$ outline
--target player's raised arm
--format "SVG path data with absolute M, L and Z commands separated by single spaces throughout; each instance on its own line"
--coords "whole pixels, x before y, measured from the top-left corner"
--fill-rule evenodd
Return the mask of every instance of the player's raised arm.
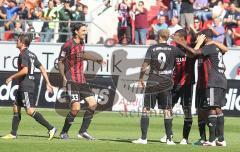
M 220 50 L 223 54 L 227 52 L 228 52 L 228 48 L 223 44 L 217 41 L 212 41 L 211 43 L 216 45 Z
M 204 35 L 200 35 L 199 37 L 198 35 L 197 42 L 194 48 L 192 48 L 183 43 L 177 39 L 173 37 L 173 41 L 177 43 L 179 45 L 185 48 L 187 52 L 191 53 L 194 57 L 195 56 L 203 53 L 200 52 L 202 51 L 198 51 L 200 47 L 203 43 L 205 39 L 205 36 Z
M 139 85 L 138 83 L 139 87 L 144 87 L 144 76 L 148 68 L 149 64 L 148 62 L 144 61 L 144 62 L 141 67 L 140 75 L 139 80 Z
M 102 57 L 95 54 L 95 55 L 88 52 L 83 52 L 82 57 L 84 60 L 89 60 L 100 63 L 100 64 L 103 63 L 103 58 Z

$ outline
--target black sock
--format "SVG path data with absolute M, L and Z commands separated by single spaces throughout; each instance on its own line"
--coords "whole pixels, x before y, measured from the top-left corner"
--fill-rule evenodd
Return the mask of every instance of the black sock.
M 206 141 L 206 128 L 205 130 L 206 122 L 204 121 L 200 121 L 199 123 L 198 121 L 198 126 L 201 139 L 202 140 Z
M 146 138 L 147 140 L 147 135 L 149 123 L 149 116 L 147 114 L 143 114 L 141 117 L 140 125 L 141 127 L 141 132 L 142 134 L 141 139 L 145 140 Z
M 193 120 L 192 122 L 192 118 L 185 118 L 184 120 L 183 133 L 183 138 L 188 139 L 192 124 Z
M 35 111 L 32 116 L 37 122 L 45 127 L 49 130 L 53 129 L 53 126 L 49 124 L 49 123 L 40 113 Z
M 73 122 L 74 122 L 75 116 L 71 114 L 73 113 L 69 112 L 65 119 L 64 125 L 62 129 L 61 133 L 67 133 Z
M 17 135 L 17 132 L 19 124 L 21 120 L 21 114 L 19 113 L 15 113 L 13 114 L 12 125 L 12 129 L 11 134 L 15 136 Z
M 80 129 L 79 132 L 80 133 L 86 132 L 90 124 L 94 114 L 94 111 L 90 109 L 87 109 L 84 114 L 82 124 Z
M 208 120 L 209 134 L 209 142 L 213 142 L 215 140 L 216 136 L 215 137 L 216 129 L 217 119 L 217 115 L 209 115 Z
M 172 118 L 168 119 L 164 119 L 165 130 L 167 138 L 167 139 L 171 140 L 171 135 L 173 134 L 172 129 Z
M 220 113 L 217 117 L 217 127 L 218 137 L 218 141 L 222 142 L 223 140 L 224 142 L 224 117 L 223 112 L 221 115 Z

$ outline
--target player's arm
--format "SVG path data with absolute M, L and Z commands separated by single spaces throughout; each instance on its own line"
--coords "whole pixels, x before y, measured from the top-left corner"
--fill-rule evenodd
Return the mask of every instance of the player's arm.
M 216 45 L 220 50 L 223 54 L 227 52 L 228 52 L 228 48 L 223 44 L 217 41 L 212 41 L 212 43 Z
M 200 48 L 205 39 L 205 36 L 204 35 L 200 35 L 199 37 L 198 35 L 197 42 L 194 48 L 192 48 L 183 43 L 177 39 L 174 39 L 173 37 L 173 39 L 176 43 L 184 48 L 185 48 L 185 50 L 193 56 L 201 55 L 202 53 L 203 52 L 199 51 Z
M 148 68 L 149 64 L 148 62 L 144 61 L 141 67 L 140 75 L 139 80 L 139 84 L 137 84 L 141 87 L 145 86 L 144 85 L 144 76 Z
M 102 57 L 95 54 L 92 54 L 88 52 L 83 52 L 82 57 L 83 60 L 90 60 L 95 62 L 99 62 L 97 63 L 102 64 L 103 62 L 103 58 Z
M 58 62 L 58 66 L 59 72 L 63 79 L 63 87 L 66 87 L 67 79 L 65 73 L 65 67 L 63 58 L 59 58 Z
M 47 74 L 46 70 L 42 64 L 39 68 L 43 76 L 46 83 L 47 90 L 52 93 L 53 91 L 53 87 L 50 82 Z
M 28 73 L 28 67 L 23 67 L 21 70 L 7 78 L 5 83 L 7 84 L 13 80 L 20 78 L 24 76 Z
M 69 55 L 68 51 L 69 53 L 69 46 L 65 43 L 61 48 L 61 49 L 58 59 L 58 68 L 59 72 L 62 77 L 63 81 L 63 87 L 66 87 L 67 81 L 67 79 L 65 73 L 65 63 L 67 56 L 68 53 Z

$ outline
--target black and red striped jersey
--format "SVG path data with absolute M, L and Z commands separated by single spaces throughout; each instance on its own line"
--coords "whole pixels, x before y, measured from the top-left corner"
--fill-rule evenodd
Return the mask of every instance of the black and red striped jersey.
M 86 83 L 86 79 L 84 73 L 84 63 L 82 57 L 82 56 L 84 52 L 84 43 L 77 43 L 72 39 L 71 39 L 62 45 L 58 60 L 62 60 L 65 66 L 65 74 L 68 81 L 72 81 L 79 84 Z
M 186 85 L 190 85 L 195 83 L 195 79 L 194 68 L 196 59 L 194 58 L 190 58 L 185 55 L 186 56 L 178 56 L 175 61 L 175 65 L 174 69 L 173 74 L 174 85 L 182 85 L 180 86 Z
M 207 62 L 206 62 L 207 60 L 202 57 L 204 56 L 199 56 L 197 62 L 198 71 L 198 75 L 197 86 L 195 86 L 199 89 L 206 89 L 207 87 L 208 79 L 207 66 Z

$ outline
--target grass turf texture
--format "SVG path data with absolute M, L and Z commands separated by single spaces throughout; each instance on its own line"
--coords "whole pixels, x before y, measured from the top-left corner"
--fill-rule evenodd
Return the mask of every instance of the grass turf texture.
M 173 123 L 174 141 L 178 144 L 175 146 L 169 146 L 159 142 L 159 138 L 164 135 L 163 117 L 159 116 L 154 116 L 150 118 L 150 125 L 148 135 L 148 139 L 149 141 L 147 145 L 136 145 L 129 142 L 140 137 L 140 133 L 139 122 L 140 118 L 137 114 L 126 117 L 117 112 L 113 113 L 100 113 L 96 114 L 89 129 L 89 133 L 98 139 L 95 141 L 88 141 L 76 138 L 82 119 L 81 117 L 76 118 L 74 123 L 70 129 L 69 133 L 71 140 L 60 140 L 59 135 L 65 118 L 57 114 L 54 110 L 44 109 L 38 109 L 38 111 L 42 113 L 44 117 L 57 127 L 58 131 L 56 137 L 52 141 L 48 141 L 47 130 L 30 117 L 26 115 L 24 111 L 22 111 L 22 120 L 19 127 L 18 134 L 18 139 L 12 140 L 8 140 L 0 139 L 0 152 L 10 151 L 13 152 L 18 151 L 39 152 L 37 151 L 45 152 L 80 151 L 89 152 L 87 151 L 109 152 L 107 151 L 116 152 L 120 151 L 129 152 L 151 151 L 170 152 L 185 152 L 187 151 L 202 152 L 206 151 L 211 152 L 224 152 L 222 151 L 235 152 L 240 151 L 238 143 L 240 127 L 238 118 L 225 117 L 225 138 L 227 142 L 227 147 L 207 147 L 187 145 L 179 145 L 182 136 L 183 116 L 175 116 Z M 0 108 L 0 136 L 10 133 L 11 128 L 12 112 L 10 108 Z M 197 125 L 197 119 L 195 116 L 190 136 L 190 142 L 197 140 L 199 136 Z

